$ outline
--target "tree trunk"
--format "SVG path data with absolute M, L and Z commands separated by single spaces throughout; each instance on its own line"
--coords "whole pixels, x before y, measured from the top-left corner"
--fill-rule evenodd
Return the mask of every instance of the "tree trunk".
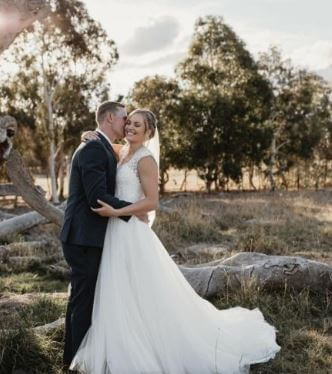
M 188 169 L 185 169 L 184 172 L 184 177 L 180 187 L 180 191 L 184 190 L 185 193 L 187 190 L 187 181 Z
M 276 190 L 276 186 L 274 178 L 273 171 L 275 166 L 277 150 L 276 145 L 276 133 L 274 133 L 273 136 L 271 143 L 271 147 L 270 152 L 271 152 L 269 165 L 268 166 L 268 179 L 269 177 L 271 191 L 275 191 Z
M 55 167 L 56 179 L 58 182 L 58 187 L 57 194 L 59 198 L 59 199 L 63 199 L 64 195 L 64 181 L 66 173 L 66 157 L 64 153 L 64 143 L 62 142 L 58 147 L 57 151 L 56 149 L 54 160 L 55 160 Z
M 33 180 L 27 169 L 24 165 L 23 161 L 20 155 L 16 150 L 12 150 L 6 164 L 7 168 L 7 172 L 11 180 L 16 187 L 18 192 L 23 198 L 27 204 L 39 213 L 50 221 L 60 226 L 62 225 L 63 217 L 64 215 L 62 211 L 48 202 L 38 188 L 34 185 Z
M 252 252 L 242 252 L 222 261 L 214 262 L 215 266 L 210 266 L 205 264 L 190 268 L 181 266 L 180 269 L 186 278 L 199 295 L 205 298 L 209 298 L 214 296 L 229 289 L 236 289 L 242 286 L 246 282 L 256 282 L 258 286 L 272 288 L 284 288 L 285 284 L 292 288 L 300 290 L 307 287 L 314 291 L 323 293 L 327 290 L 332 290 L 332 268 L 326 264 L 305 259 L 300 257 L 282 256 L 270 256 L 263 254 Z
M 249 170 L 249 183 L 251 187 L 255 192 L 257 189 L 253 181 L 254 175 L 255 166 L 254 165 L 250 165 Z
M 0 223 L 0 240 L 4 240 L 8 238 L 8 236 L 18 234 L 40 224 L 45 224 L 50 222 L 50 220 L 46 218 L 37 212 L 33 211 L 33 212 L 26 213 L 22 215 L 12 217 L 1 222 Z M 64 209 L 67 202 L 63 202 L 59 207 L 59 209 L 62 215 L 64 213 L 60 209 Z
M 52 200 L 54 204 L 58 204 L 59 200 L 57 188 L 57 181 L 55 171 L 55 162 L 54 158 L 55 152 L 55 147 L 53 139 L 51 139 L 50 142 L 50 148 L 49 161 L 49 165 L 51 184 L 51 188 Z
M 1 17 L 0 28 L 0 54 L 10 46 L 10 45 L 19 34 L 21 32 L 37 20 L 41 20 L 50 14 L 51 10 L 47 0 L 0 0 L 0 13 Z
M 0 239 L 3 240 L 8 238 L 8 236 L 17 234 L 29 229 L 37 225 L 49 222 L 47 219 L 36 212 L 30 212 L 25 214 L 8 219 L 4 221 L 0 222 Z
M 64 189 L 65 185 L 66 169 L 66 161 L 64 158 L 61 162 L 58 174 L 58 181 L 59 179 L 58 186 L 58 195 L 60 199 L 64 199 Z
M 53 102 L 54 90 L 52 94 L 50 85 L 48 81 L 47 76 L 45 69 L 43 51 L 42 53 L 41 64 L 43 75 L 43 81 L 44 99 L 47 110 L 48 120 L 47 118 L 48 123 L 49 137 L 49 168 L 51 183 L 51 194 L 53 203 L 55 204 L 59 203 L 59 200 L 57 192 L 57 184 L 55 168 L 55 131 L 53 113 Z
M 300 170 L 300 166 L 298 163 L 297 168 L 297 188 L 299 191 L 301 186 L 300 181 L 301 175 Z
M 166 184 L 169 180 L 169 176 L 167 172 L 167 171 L 160 170 L 159 187 L 160 194 L 163 195 L 165 192 L 165 186 Z

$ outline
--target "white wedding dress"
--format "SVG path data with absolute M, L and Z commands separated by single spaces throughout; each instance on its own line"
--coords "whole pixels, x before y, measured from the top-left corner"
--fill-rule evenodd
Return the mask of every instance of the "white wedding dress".
M 223 374 L 248 373 L 250 364 L 264 362 L 274 357 L 280 348 L 275 341 L 275 328 L 264 321 L 264 317 L 258 309 L 248 310 L 241 307 L 219 310 L 198 295 L 186 280 L 164 247 L 150 227 L 133 216 L 128 222 L 112 217 L 108 224 L 96 288 L 91 326 L 84 338 L 78 351 L 71 364 L 71 369 L 77 369 L 80 373 L 97 374 Z M 153 156 L 146 147 L 139 148 L 129 161 L 118 166 L 116 196 L 127 201 L 134 202 L 142 198 L 143 194 L 138 175 L 137 166 L 140 158 Z

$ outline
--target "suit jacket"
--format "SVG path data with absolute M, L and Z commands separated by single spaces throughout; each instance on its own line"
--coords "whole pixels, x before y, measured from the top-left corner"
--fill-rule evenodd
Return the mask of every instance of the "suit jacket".
M 117 209 L 131 204 L 114 197 L 116 177 L 117 160 L 111 145 L 103 135 L 99 134 L 99 139 L 81 143 L 73 155 L 69 184 L 69 197 L 68 197 L 63 226 L 60 235 L 61 241 L 68 244 L 97 247 L 103 247 L 104 240 L 108 219 L 108 217 L 102 217 L 92 211 L 90 207 L 98 207 L 97 198 Z M 120 217 L 128 222 L 130 216 Z

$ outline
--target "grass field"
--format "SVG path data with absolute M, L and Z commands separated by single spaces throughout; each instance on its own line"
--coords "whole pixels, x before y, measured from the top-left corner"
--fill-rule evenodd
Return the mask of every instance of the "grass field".
M 169 208 L 167 212 L 160 212 L 154 225 L 155 231 L 176 261 L 191 264 L 207 262 L 219 258 L 228 257 L 240 251 L 255 251 L 268 254 L 287 255 L 297 255 L 332 264 L 332 191 L 277 192 L 273 194 L 267 192 L 239 193 L 235 192 L 212 195 L 194 194 L 165 196 L 162 200 L 162 206 Z M 14 370 L 23 369 L 27 373 L 60 373 L 64 329 L 60 328 L 45 336 L 34 335 L 29 328 L 52 321 L 65 314 L 67 282 L 48 273 L 44 267 L 31 264 L 18 268 L 2 263 L 0 267 L 0 328 L 0 374 L 11 374 Z M 237 291 L 219 295 L 211 300 L 220 310 L 237 305 L 249 308 L 259 307 L 267 320 L 278 329 L 277 340 L 282 349 L 273 361 L 253 367 L 251 373 L 304 374 L 332 374 L 332 293 L 316 294 L 306 289 L 297 291 L 287 288 L 272 292 L 258 287 L 253 284 L 245 284 Z M 223 245 L 225 251 L 219 255 L 205 255 L 188 258 L 177 256 L 182 249 L 200 243 Z M 22 235 L 14 240 L 24 240 L 37 237 L 41 233 L 56 236 L 57 230 L 51 225 L 33 229 L 31 234 Z M 40 249 L 32 254 L 44 256 L 46 252 Z M 48 248 L 47 256 L 57 249 Z

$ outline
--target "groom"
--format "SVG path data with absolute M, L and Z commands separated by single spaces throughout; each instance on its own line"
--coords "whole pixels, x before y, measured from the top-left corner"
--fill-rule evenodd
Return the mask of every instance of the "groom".
M 93 212 L 90 207 L 98 207 L 97 198 L 116 208 L 126 207 L 130 203 L 114 198 L 117 163 L 117 159 L 112 147 L 112 141 L 124 138 L 124 128 L 127 117 L 126 109 L 121 103 L 106 101 L 99 106 L 96 113 L 97 129 L 99 139 L 81 143 L 73 155 L 69 186 L 69 195 L 63 225 L 60 236 L 62 244 L 64 256 L 71 269 L 71 293 L 68 304 L 66 316 L 65 329 L 64 368 L 68 368 L 82 340 L 90 325 L 94 298 L 94 294 L 108 218 L 102 217 Z M 130 218 L 126 216 L 121 218 L 127 222 Z

